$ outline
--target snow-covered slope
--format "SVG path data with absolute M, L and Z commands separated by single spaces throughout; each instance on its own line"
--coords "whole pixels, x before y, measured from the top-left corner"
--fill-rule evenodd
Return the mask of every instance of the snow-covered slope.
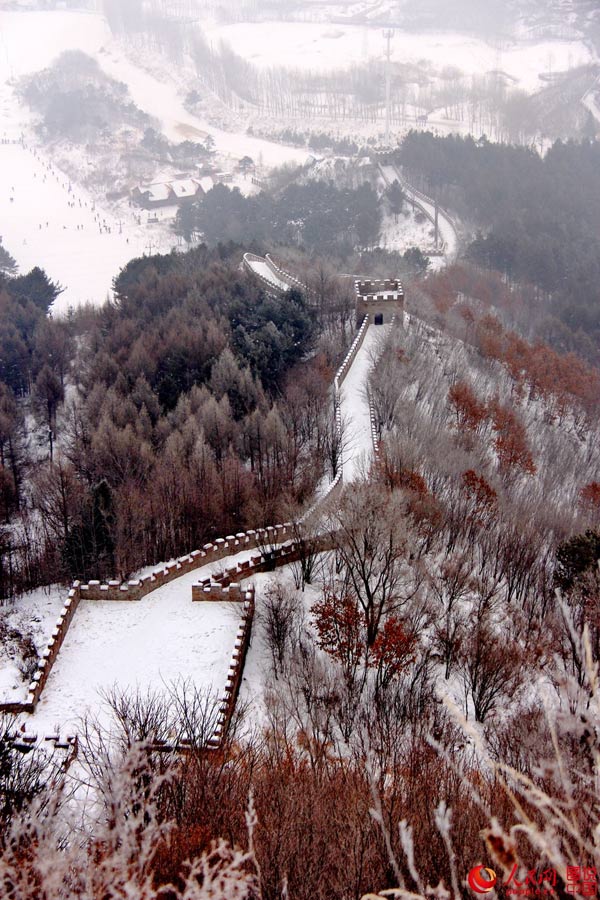
M 101 197 L 92 197 L 75 184 L 70 192 L 68 177 L 56 169 L 49 171 L 50 160 L 32 134 L 31 112 L 20 103 L 14 91 L 18 78 L 47 67 L 65 50 L 80 50 L 95 58 L 108 74 L 127 85 L 132 100 L 142 110 L 154 118 L 170 141 L 201 140 L 211 133 L 217 151 L 239 158 L 245 154 L 268 167 L 288 161 L 305 162 L 308 152 L 216 128 L 186 111 L 183 102 L 186 78 L 171 77 L 163 68 L 158 74 L 147 71 L 127 56 L 126 49 L 113 39 L 103 16 L 91 13 L 58 11 L 34 12 L 0 11 L 0 110 L 2 114 L 0 154 L 0 233 L 4 245 L 24 272 L 34 265 L 43 265 L 52 279 L 60 282 L 66 289 L 55 305 L 60 312 L 84 302 L 102 303 L 110 293 L 114 276 L 128 260 L 145 252 L 170 251 L 177 241 L 163 221 L 148 224 L 144 214 L 139 224 L 137 213 L 125 203 L 115 207 Z M 84 148 L 80 153 L 82 182 L 95 162 Z M 20 143 L 24 137 L 28 150 Z
M 114 211 L 99 204 L 89 193 L 71 184 L 65 175 L 51 165 L 46 157 L 20 144 L 0 144 L 0 216 L 2 241 L 24 272 L 37 265 L 43 267 L 51 278 L 66 287 L 54 307 L 61 312 L 85 302 L 102 303 L 110 292 L 113 278 L 132 257 L 141 256 L 150 248 L 168 251 L 175 242 L 175 236 L 170 236 L 156 228 L 138 226 L 131 211 L 120 219 Z
M 516 85 L 526 91 L 533 91 L 541 86 L 540 75 L 551 71 L 560 71 L 593 62 L 594 54 L 584 41 L 550 39 L 490 42 L 466 34 L 447 32 L 414 32 L 395 29 L 392 47 L 392 60 L 404 64 L 427 64 L 438 72 L 451 67 L 467 75 L 480 75 L 497 70 L 505 72 Z M 380 26 L 324 24 L 289 22 L 269 22 L 253 23 L 242 22 L 208 29 L 208 35 L 216 48 L 222 40 L 239 55 L 259 67 L 282 66 L 310 70 L 336 70 L 372 60 L 382 60 L 384 53 L 384 40 Z

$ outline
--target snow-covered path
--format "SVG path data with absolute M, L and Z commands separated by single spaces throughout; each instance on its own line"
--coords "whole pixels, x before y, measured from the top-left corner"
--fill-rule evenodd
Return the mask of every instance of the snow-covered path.
M 285 292 L 289 291 L 289 285 L 281 279 L 266 259 L 252 258 L 247 258 L 247 264 L 257 276 L 273 285 L 276 289 Z
M 378 354 L 379 345 L 389 330 L 390 326 L 372 326 L 367 329 L 364 340 L 340 389 L 340 404 L 342 415 L 342 421 L 345 427 L 344 440 L 343 477 L 346 484 L 358 479 L 369 461 L 373 451 L 369 405 L 367 393 L 367 381 L 369 372 Z
M 458 237 L 456 229 L 452 221 L 442 208 L 438 208 L 438 224 L 440 237 L 445 246 L 444 250 L 446 259 L 449 263 L 455 259 L 458 249 Z M 422 193 L 414 189 L 404 181 L 402 181 L 402 186 L 406 195 L 425 211 L 425 212 L 433 221 L 435 218 L 435 204 Z
M 192 585 L 202 578 L 249 558 L 253 551 L 244 552 L 188 573 L 157 589 L 138 602 L 81 600 L 34 714 L 25 717 L 27 731 L 39 733 L 74 730 L 83 716 L 90 712 L 99 716 L 106 725 L 110 719 L 109 711 L 101 705 L 101 694 L 116 685 L 120 691 L 161 692 L 174 683 L 189 680 L 195 688 L 218 698 L 223 696 L 242 611 L 242 604 L 231 602 L 192 602 Z

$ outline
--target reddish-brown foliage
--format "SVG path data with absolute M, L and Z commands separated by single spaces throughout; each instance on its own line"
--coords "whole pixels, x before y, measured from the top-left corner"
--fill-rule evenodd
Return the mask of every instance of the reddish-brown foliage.
M 492 420 L 492 426 L 496 435 L 494 445 L 498 458 L 500 471 L 506 475 L 519 470 L 525 474 L 535 474 L 536 468 L 531 451 L 528 445 L 526 429 L 513 410 L 495 400 L 490 405 L 490 413 Z
M 459 431 L 466 430 L 472 432 L 478 431 L 487 418 L 487 407 L 479 399 L 469 384 L 464 381 L 457 381 L 451 388 L 449 392 L 449 400 L 454 410 L 456 418 L 456 426 Z
M 504 328 L 497 316 L 491 310 L 495 308 L 510 311 L 515 308 L 515 304 L 527 302 L 526 288 L 515 293 L 496 274 L 484 273 L 472 267 L 457 265 L 429 278 L 426 285 L 428 293 L 439 311 L 446 313 L 458 298 L 464 298 L 455 310 L 468 326 L 470 339 L 485 357 L 497 360 L 503 364 L 513 379 L 518 390 L 528 387 L 532 399 L 538 396 L 546 400 L 554 398 L 558 414 L 562 415 L 573 402 L 581 405 L 587 414 L 597 406 L 597 399 L 600 393 L 600 373 L 573 353 L 562 355 L 539 340 L 533 346 L 515 332 Z M 469 299 L 477 301 L 475 308 L 468 305 Z M 489 311 L 480 312 L 482 306 Z
M 314 621 L 318 636 L 318 644 L 323 650 L 346 666 L 355 666 L 362 657 L 365 645 L 363 632 L 364 624 L 363 617 L 355 599 L 347 595 L 339 597 L 332 592 L 326 591 L 322 600 L 313 605 L 312 610 Z
M 582 508 L 590 512 L 600 512 L 600 482 L 591 482 L 580 490 L 579 501 Z
M 463 487 L 466 493 L 472 501 L 475 513 L 481 515 L 489 512 L 496 508 L 497 504 L 497 493 L 486 480 L 483 476 L 478 475 L 474 470 L 468 470 L 463 474 L 462 479 Z
M 396 616 L 390 616 L 379 633 L 372 648 L 372 655 L 370 661 L 370 665 L 378 670 L 378 678 L 381 684 L 387 684 L 404 670 L 415 658 L 416 637 L 407 633 L 403 624 Z

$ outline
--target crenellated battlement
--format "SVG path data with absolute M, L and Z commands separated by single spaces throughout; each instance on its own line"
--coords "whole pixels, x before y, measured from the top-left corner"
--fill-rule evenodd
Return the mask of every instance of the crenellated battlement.
M 356 280 L 355 285 L 357 321 L 361 322 L 365 315 L 370 315 L 374 324 L 389 324 L 393 318 L 403 314 L 404 310 L 404 287 L 399 279 L 381 279 L 379 280 Z
M 304 551 L 303 542 L 299 537 L 264 552 L 253 555 L 250 559 L 238 563 L 225 569 L 221 573 L 202 579 L 192 586 L 192 601 L 220 601 L 224 600 L 239 601 L 243 600 L 243 593 L 240 582 L 246 580 L 259 573 L 272 571 L 282 566 L 288 565 L 299 560 Z M 319 551 L 331 550 L 332 546 L 331 535 L 325 534 L 313 539 L 313 546 Z
M 143 578 L 122 582 L 115 580 L 103 583 L 95 579 L 84 584 L 76 580 L 72 585 L 46 647 L 31 681 L 25 701 L 0 704 L 0 712 L 17 714 L 34 712 L 48 678 L 81 600 L 127 602 L 136 602 L 158 588 L 189 572 L 248 550 L 261 549 L 267 553 L 294 537 L 294 525 L 287 523 L 226 536 L 205 545 L 201 550 L 197 550 L 170 563 Z M 242 592 L 231 590 L 228 583 L 212 590 L 210 600 L 243 600 Z
M 152 591 L 191 571 L 248 550 L 276 546 L 292 539 L 294 535 L 293 525 L 287 524 L 271 526 L 227 536 L 206 544 L 202 548 L 178 559 L 142 578 L 124 582 L 112 581 L 105 583 L 92 581 L 80 586 L 81 596 L 91 600 L 110 601 L 138 601 Z
M 379 294 L 388 295 L 392 294 L 404 297 L 404 292 L 402 284 L 399 279 L 376 279 L 374 280 L 356 280 L 355 285 L 357 294 L 361 296 L 371 296 Z

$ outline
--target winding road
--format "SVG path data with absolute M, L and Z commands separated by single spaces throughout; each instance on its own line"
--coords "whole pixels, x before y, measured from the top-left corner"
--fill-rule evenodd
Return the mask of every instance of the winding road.
M 398 181 L 406 197 L 427 216 L 430 221 L 435 225 L 436 207 L 436 202 L 431 198 L 409 184 L 404 177 L 399 167 L 391 164 L 382 164 L 379 169 L 387 187 Z M 453 262 L 457 255 L 459 243 L 457 227 L 449 214 L 441 207 L 437 205 L 439 235 L 441 239 L 441 247 L 445 259 L 447 263 Z

